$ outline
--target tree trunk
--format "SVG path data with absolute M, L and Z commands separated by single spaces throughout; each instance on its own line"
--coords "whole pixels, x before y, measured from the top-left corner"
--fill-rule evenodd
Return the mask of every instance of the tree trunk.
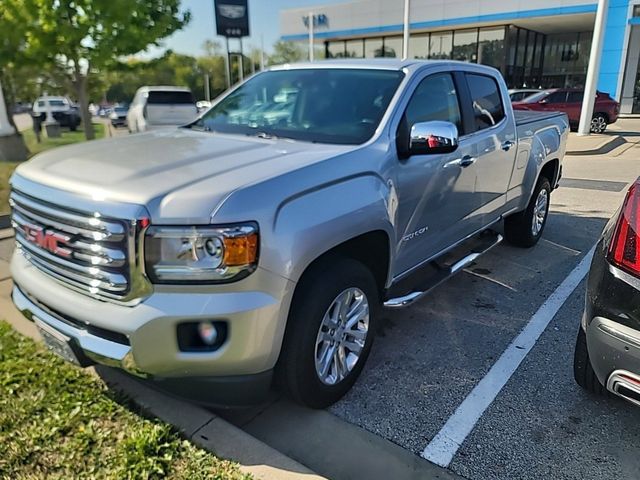
M 91 140 L 95 138 L 95 134 L 92 123 L 92 118 L 88 108 L 87 87 L 89 71 L 86 75 L 82 75 L 78 68 L 76 68 L 75 75 L 75 84 L 80 106 L 80 112 L 82 121 L 83 129 L 85 133 L 85 137 L 87 140 Z
M 0 124 L 0 161 L 23 161 L 27 159 L 29 152 L 22 136 L 16 127 L 12 117 L 12 111 L 10 108 L 10 102 L 7 101 L 8 97 L 3 96 L 2 84 L 0 84 L 0 99 L 1 103 L 0 108 L 4 110 L 2 117 L 6 117 L 8 125 L 4 125 Z

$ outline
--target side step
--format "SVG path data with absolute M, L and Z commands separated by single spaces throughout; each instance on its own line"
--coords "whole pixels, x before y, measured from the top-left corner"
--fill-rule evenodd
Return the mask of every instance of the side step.
M 428 293 L 442 283 L 471 264 L 479 257 L 503 241 L 503 237 L 496 232 L 488 230 L 466 242 L 440 257 L 431 261 L 417 272 L 402 280 L 388 290 L 387 294 L 388 298 L 383 305 L 387 308 L 402 308 L 410 305 Z

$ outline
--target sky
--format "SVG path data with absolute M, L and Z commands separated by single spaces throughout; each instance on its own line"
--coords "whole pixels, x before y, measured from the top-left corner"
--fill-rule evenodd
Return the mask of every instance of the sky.
M 152 47 L 138 57 L 150 58 L 159 56 L 168 49 L 184 54 L 198 55 L 203 53 L 202 46 L 205 40 L 210 39 L 216 40 L 224 44 L 224 38 L 216 35 L 215 28 L 213 0 L 182 0 L 182 9 L 191 11 L 191 21 L 186 27 L 164 40 L 161 47 Z M 265 51 L 270 52 L 272 45 L 279 39 L 280 20 L 279 13 L 282 9 L 347 2 L 349 0 L 249 0 L 250 36 L 243 39 L 243 48 L 246 53 L 253 47 L 260 48 L 261 40 L 263 35 Z M 230 47 L 232 51 L 239 50 L 238 40 L 230 39 Z

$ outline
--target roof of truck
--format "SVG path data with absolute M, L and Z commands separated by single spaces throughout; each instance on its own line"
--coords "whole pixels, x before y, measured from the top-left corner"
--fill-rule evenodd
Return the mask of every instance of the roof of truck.
M 413 59 L 401 60 L 393 58 L 377 58 L 373 59 L 337 59 L 323 60 L 315 62 L 303 62 L 288 64 L 277 65 L 269 68 L 271 70 L 282 70 L 292 68 L 298 69 L 301 68 L 351 68 L 374 69 L 398 70 L 418 64 L 422 65 L 433 64 L 469 65 L 469 63 L 449 60 L 423 60 Z

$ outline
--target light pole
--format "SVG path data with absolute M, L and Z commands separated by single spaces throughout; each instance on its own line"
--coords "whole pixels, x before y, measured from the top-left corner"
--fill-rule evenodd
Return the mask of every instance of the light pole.
M 309 15 L 308 19 L 309 29 L 309 61 L 312 62 L 314 61 L 314 17 L 313 12 L 310 12 Z
M 597 12 L 595 20 L 593 36 L 585 87 L 578 131 L 578 136 L 590 135 L 591 123 L 596 95 L 597 81 L 599 75 L 602 52 L 609 0 L 598 0 Z
M 402 59 L 404 60 L 408 58 L 409 54 L 409 46 L 410 8 L 410 0 L 404 0 L 404 18 L 403 41 L 403 50 Z

